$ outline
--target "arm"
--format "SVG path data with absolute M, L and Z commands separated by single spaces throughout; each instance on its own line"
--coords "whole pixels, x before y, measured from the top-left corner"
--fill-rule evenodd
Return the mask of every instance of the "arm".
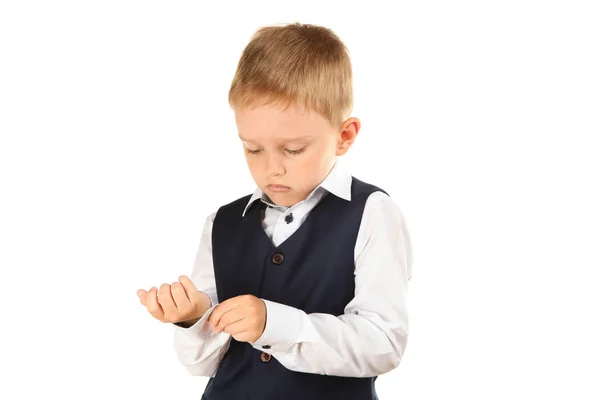
M 211 306 L 199 320 L 175 324 L 174 348 L 180 362 L 188 370 L 191 375 L 206 376 L 211 377 L 215 374 L 219 364 L 229 347 L 231 336 L 225 332 L 214 334 L 208 323 L 208 318 L 218 302 L 212 257 L 212 249 L 211 236 L 215 213 L 206 218 L 199 247 L 191 276 L 191 280 L 197 288 L 209 296 L 211 300 Z
M 271 354 L 285 367 L 294 371 L 329 375 L 359 377 L 377 376 L 390 371 L 398 366 L 407 344 L 408 330 L 407 297 L 407 283 L 411 273 L 412 251 L 410 240 L 401 211 L 386 194 L 376 192 L 367 199 L 355 249 L 355 296 L 345 309 L 345 313 L 341 316 L 319 313 L 307 314 L 301 310 L 264 299 L 267 310 L 267 322 L 263 335 L 252 345 L 256 348 Z

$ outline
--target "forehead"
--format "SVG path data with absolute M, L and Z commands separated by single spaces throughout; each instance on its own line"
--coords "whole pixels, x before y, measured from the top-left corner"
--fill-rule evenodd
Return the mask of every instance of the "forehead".
M 308 111 L 292 105 L 285 109 L 281 106 L 275 105 L 266 105 L 254 108 L 234 109 L 236 123 L 240 137 L 249 140 L 258 141 L 263 140 L 287 140 L 300 137 L 313 137 L 322 135 L 330 129 L 328 121 L 318 113 L 312 110 Z

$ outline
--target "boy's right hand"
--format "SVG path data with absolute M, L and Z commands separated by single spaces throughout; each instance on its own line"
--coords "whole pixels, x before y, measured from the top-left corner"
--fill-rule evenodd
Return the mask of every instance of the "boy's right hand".
M 183 323 L 183 325 L 191 325 L 201 318 L 210 307 L 211 303 L 210 297 L 206 294 L 197 290 L 191 279 L 183 275 L 179 277 L 179 282 L 175 282 L 170 285 L 165 283 L 161 285 L 159 289 L 153 287 L 148 291 L 140 288 L 137 292 L 141 304 L 145 306 L 150 314 L 155 318 L 164 323 Z

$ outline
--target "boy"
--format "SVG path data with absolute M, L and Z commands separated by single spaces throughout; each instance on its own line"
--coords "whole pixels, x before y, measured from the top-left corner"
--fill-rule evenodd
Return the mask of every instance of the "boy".
M 348 116 L 352 108 L 352 68 L 346 47 L 330 29 L 312 25 L 294 24 L 259 28 L 243 52 L 228 96 L 257 191 L 220 208 L 206 219 L 191 279 L 182 275 L 177 282 L 137 291 L 141 302 L 160 321 L 175 324 L 174 346 L 179 359 L 191 374 L 210 377 L 202 398 L 207 400 L 272 399 L 300 400 L 337 399 L 354 400 L 378 399 L 374 385 L 376 377 L 397 367 L 407 344 L 408 324 L 406 297 L 412 266 L 412 249 L 405 221 L 399 208 L 383 190 L 352 177 L 336 160 L 348 151 L 360 129 L 360 120 Z

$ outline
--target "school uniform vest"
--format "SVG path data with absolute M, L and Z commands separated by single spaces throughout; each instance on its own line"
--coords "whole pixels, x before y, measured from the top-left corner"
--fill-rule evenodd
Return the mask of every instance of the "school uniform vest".
M 353 178 L 351 190 L 351 202 L 329 193 L 316 205 L 302 225 L 286 240 L 278 246 L 274 245 L 263 229 L 262 221 L 265 205 L 259 200 L 254 202 L 242 218 L 242 213 L 250 198 L 246 196 L 220 208 L 215 217 L 212 234 L 214 272 L 219 303 L 236 296 L 247 294 L 295 307 L 309 313 L 327 313 L 337 316 L 344 314 L 344 309 L 354 296 L 354 249 L 366 201 L 370 194 L 381 189 Z M 207 400 L 326 400 L 338 399 L 349 400 L 377 400 L 374 384 L 376 377 L 364 378 L 343 377 L 297 372 L 287 369 L 276 359 L 244 342 L 239 342 L 232 338 L 229 348 L 219 366 L 215 376 L 209 379 L 202 399 Z

